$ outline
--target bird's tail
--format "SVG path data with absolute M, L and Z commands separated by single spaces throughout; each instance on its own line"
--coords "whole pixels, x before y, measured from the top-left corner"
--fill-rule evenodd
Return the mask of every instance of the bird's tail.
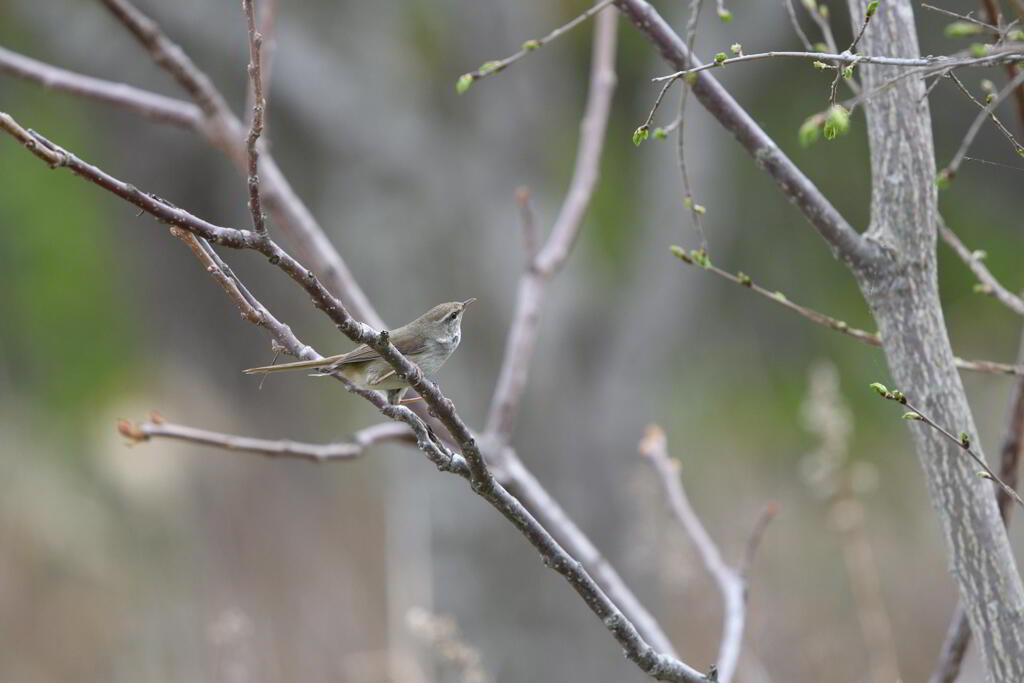
M 243 370 L 243 374 L 262 374 L 313 368 L 318 368 L 327 366 L 331 364 L 333 360 L 332 358 L 322 358 L 316 360 L 295 362 L 265 366 L 250 368 Z

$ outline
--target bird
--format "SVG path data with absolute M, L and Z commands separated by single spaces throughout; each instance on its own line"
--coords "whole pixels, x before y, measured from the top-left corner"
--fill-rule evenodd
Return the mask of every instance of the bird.
M 478 299 L 472 298 L 465 301 L 457 301 L 438 304 L 424 314 L 407 324 L 390 331 L 389 339 L 400 352 L 419 367 L 426 376 L 433 376 L 457 348 L 461 340 L 461 321 L 466 308 Z M 314 369 L 313 376 L 342 375 L 362 389 L 386 391 L 389 404 L 398 405 L 409 385 L 377 351 L 364 344 L 348 352 L 315 360 L 256 367 L 243 370 L 244 374 L 261 374 L 306 369 Z

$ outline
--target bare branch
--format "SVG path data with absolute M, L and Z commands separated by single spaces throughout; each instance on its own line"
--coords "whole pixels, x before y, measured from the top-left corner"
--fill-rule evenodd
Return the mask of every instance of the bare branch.
M 813 46 L 800 25 L 793 6 L 793 0 L 783 0 L 783 4 L 789 17 L 791 24 L 801 43 L 808 52 L 813 50 Z
M 253 0 L 241 0 L 246 19 L 249 47 L 249 58 L 248 73 L 251 83 L 253 98 L 252 113 L 249 131 L 246 140 L 248 167 L 248 185 L 249 199 L 248 203 L 254 229 L 258 233 L 266 233 L 266 228 L 260 195 L 259 162 L 259 151 L 257 143 L 263 131 L 266 102 L 264 97 L 262 77 L 262 48 L 263 36 L 256 29 L 253 5 Z
M 920 3 L 922 8 L 960 20 L 974 24 L 994 33 L 998 35 L 1000 31 L 998 27 L 980 20 L 968 14 L 960 14 L 943 8 L 937 7 L 923 2 Z
M 1024 299 L 1007 290 L 991 273 L 983 263 L 981 254 L 971 251 L 962 243 L 957 235 L 946 224 L 940 217 L 938 226 L 940 235 L 945 242 L 956 252 L 958 256 L 971 270 L 980 282 L 980 291 L 994 297 L 1009 309 L 1024 316 Z
M 153 414 L 148 422 L 136 423 L 126 420 L 118 420 L 118 432 L 134 442 L 143 442 L 153 438 L 164 438 L 189 442 L 232 451 L 252 453 L 272 457 L 285 457 L 320 462 L 341 459 L 352 459 L 364 455 L 367 448 L 385 441 L 413 442 L 413 436 L 406 424 L 385 422 L 362 429 L 353 434 L 350 441 L 326 444 L 315 444 L 286 440 L 271 440 L 221 433 L 164 421 L 160 416 Z
M 92 77 L 50 65 L 12 51 L 0 46 L 0 72 L 38 84 L 46 88 L 117 106 L 150 119 L 192 129 L 198 128 L 202 119 L 201 111 L 194 104 L 141 89 L 125 84 Z
M 1018 142 L 1010 131 L 992 111 L 990 117 L 993 123 L 997 128 L 1011 144 L 1018 155 L 1024 155 L 1024 147 Z M 976 99 L 970 91 L 956 75 L 954 71 L 951 70 L 948 75 L 961 92 L 971 100 L 976 105 L 981 109 L 985 109 L 985 104 Z
M 1021 71 L 998 92 L 991 100 L 978 114 L 970 125 L 960 146 L 947 167 L 938 174 L 940 178 L 950 179 L 954 177 L 963 159 L 981 128 L 985 120 L 991 116 L 995 108 L 1019 86 L 1024 85 L 1024 71 Z
M 873 64 L 903 67 L 924 67 L 934 70 L 943 70 L 951 68 L 984 67 L 1000 64 L 1013 63 L 1024 59 L 1024 53 L 1020 52 L 1019 45 L 1008 46 L 1003 52 L 997 50 L 985 56 L 957 58 L 948 56 L 938 56 L 919 58 L 858 55 L 845 52 L 837 54 L 820 52 L 774 51 L 741 55 L 694 66 L 689 66 L 673 73 L 652 78 L 652 82 L 660 82 L 737 63 L 774 58 L 795 58 L 823 62 L 836 62 L 846 64 Z
M 650 425 L 639 445 L 639 450 L 655 470 L 674 515 L 694 544 L 705 568 L 715 581 L 723 598 L 724 608 L 723 630 L 717 658 L 718 682 L 730 683 L 736 670 L 742 644 L 746 613 L 746 585 L 745 575 L 750 559 L 744 559 L 743 569 L 734 569 L 725 562 L 718 548 L 704 527 L 689 501 L 679 476 L 679 461 L 671 459 L 668 454 L 666 436 L 659 426 Z M 748 545 L 748 555 L 751 559 L 763 532 L 764 527 L 775 513 L 763 514 Z
M 732 133 L 746 150 L 777 183 L 785 196 L 793 201 L 829 245 L 837 258 L 858 268 L 863 267 L 874 259 L 877 249 L 858 234 L 813 184 L 780 149 L 777 145 L 714 79 L 703 73 L 698 75 L 692 86 L 694 95 L 725 129 Z M 616 0 L 616 4 L 641 32 L 646 34 L 661 52 L 663 57 L 678 69 L 685 70 L 700 66 L 680 38 L 649 3 L 644 0 Z
M 574 172 L 563 204 L 546 241 L 520 279 L 515 310 L 506 343 L 503 363 L 488 415 L 486 432 L 498 435 L 501 441 L 507 441 L 513 428 L 518 405 L 525 386 L 538 328 L 541 308 L 547 283 L 561 270 L 576 240 L 596 185 L 606 132 L 611 100 L 616 80 L 614 68 L 618 14 L 613 8 L 599 14 L 596 26 L 588 96 L 582 121 Z

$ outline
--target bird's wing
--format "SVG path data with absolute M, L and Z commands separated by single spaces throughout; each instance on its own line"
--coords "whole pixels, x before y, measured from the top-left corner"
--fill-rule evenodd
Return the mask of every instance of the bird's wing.
M 381 357 L 380 354 L 375 350 L 364 344 L 357 347 L 351 351 L 344 354 L 336 361 L 331 365 L 339 366 L 354 363 L 373 360 Z

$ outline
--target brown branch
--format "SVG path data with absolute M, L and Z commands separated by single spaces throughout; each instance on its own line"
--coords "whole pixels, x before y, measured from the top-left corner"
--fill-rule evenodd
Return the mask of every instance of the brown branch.
M 191 129 L 199 129 L 202 119 L 202 113 L 194 104 L 141 89 L 125 84 L 92 77 L 50 65 L 12 51 L 0 46 L 0 72 L 37 84 L 45 88 L 78 96 L 116 106 L 153 120 Z
M 999 91 L 976 116 L 969 127 L 960 145 L 949 164 L 939 174 L 939 178 L 951 179 L 955 176 L 963 159 L 980 130 L 985 120 L 991 116 L 996 107 L 1018 87 L 1024 84 L 1024 71 L 1020 72 Z
M 844 334 L 871 346 L 882 347 L 881 335 L 849 326 L 846 322 L 793 302 L 781 292 L 766 289 L 755 283 L 750 276 L 743 273 L 733 274 L 712 264 L 707 256 L 696 251 L 688 253 L 681 247 L 674 246 L 670 249 L 674 255 L 685 263 L 697 266 L 707 271 L 741 286 L 783 307 L 795 312 L 810 321 L 827 328 Z M 983 360 L 967 360 L 957 357 L 953 360 L 959 369 L 994 374 L 1024 376 L 1024 364 L 1015 365 Z
M 117 426 L 120 433 L 137 444 L 156 437 L 184 441 L 231 451 L 252 453 L 272 457 L 285 457 L 320 462 L 339 459 L 353 459 L 364 455 L 368 447 L 387 441 L 414 442 L 413 436 L 407 425 L 391 422 L 380 423 L 355 432 L 349 441 L 325 444 L 315 444 L 286 440 L 272 440 L 220 433 L 165 421 L 157 415 L 151 415 L 149 421 L 138 423 L 120 419 Z
M 699 73 L 691 87 L 695 96 L 726 130 L 733 134 L 741 145 L 778 184 L 783 194 L 795 204 L 830 246 L 835 256 L 859 269 L 875 259 L 877 248 L 862 238 L 825 197 L 717 81 L 705 73 Z M 669 63 L 680 71 L 700 66 L 680 38 L 651 5 L 644 0 L 616 0 L 616 4 L 641 32 L 645 33 Z
M 945 428 L 937 423 L 920 409 L 910 402 L 902 392 L 897 390 L 890 391 L 883 385 L 876 383 L 870 386 L 885 399 L 894 401 L 907 407 L 909 412 L 904 413 L 903 418 L 912 421 L 919 421 L 935 430 L 948 440 L 955 444 L 982 469 L 978 474 L 992 482 L 1016 503 L 1024 508 L 1024 499 L 1008 484 L 1001 479 L 989 466 L 979 454 L 975 453 L 971 446 L 971 437 L 965 432 L 961 432 L 959 436 L 955 436 Z
M 489 410 L 486 433 L 497 435 L 500 441 L 507 441 L 512 431 L 518 407 L 526 382 L 537 334 L 541 309 L 547 284 L 562 268 L 575 242 L 598 180 L 601 156 L 606 135 L 610 106 L 616 80 L 614 68 L 618 14 L 614 9 L 606 9 L 597 16 L 588 95 L 581 126 L 574 172 L 564 201 L 547 239 L 521 276 L 517 294 L 516 307 L 506 343 L 502 367 Z
M 671 509 L 680 525 L 693 542 L 704 566 L 717 585 L 724 603 L 724 615 L 722 633 L 716 662 L 719 682 L 730 683 L 735 673 L 740 654 L 746 617 L 746 596 L 747 592 L 746 573 L 765 527 L 774 515 L 774 509 L 768 508 L 763 512 L 747 545 L 747 552 L 740 567 L 734 569 L 725 562 L 716 544 L 710 537 L 688 499 L 679 475 L 680 463 L 668 455 L 666 438 L 662 429 L 655 425 L 650 425 L 639 445 L 639 451 L 655 470 Z
M 990 24 L 996 25 L 996 32 L 1000 41 L 1004 38 L 1004 29 L 1000 28 L 1000 13 L 998 4 L 996 0 L 981 0 Z M 1024 84 L 1016 88 L 1014 92 L 1019 124 L 1024 132 Z M 1015 63 L 1009 63 L 1004 66 L 1008 80 L 1014 80 L 1020 72 L 1020 66 Z M 1020 16 L 1017 21 L 1024 20 L 1024 7 L 1019 0 L 1013 0 Z
M 314 304 L 328 315 L 342 333 L 354 342 L 367 344 L 379 353 L 424 399 L 458 444 L 463 457 L 459 458 L 437 441 L 417 415 L 404 406 L 390 405 L 379 392 L 360 389 L 343 377 L 334 375 L 349 390 L 365 398 L 391 419 L 405 421 L 415 432 L 418 446 L 440 469 L 458 474 L 470 481 L 473 491 L 489 502 L 538 550 L 547 565 L 563 576 L 621 645 L 627 657 L 650 676 L 663 680 L 697 683 L 706 680 L 698 671 L 675 658 L 658 652 L 642 638 L 637 629 L 601 589 L 579 561 L 569 555 L 521 503 L 496 481 L 485 464 L 476 438 L 454 410 L 454 406 L 422 372 L 393 346 L 386 331 L 378 332 L 354 320 L 341 302 L 328 291 L 312 273 L 265 235 L 250 231 L 216 226 L 116 179 L 39 135 L 25 130 L 6 113 L 0 112 L 0 127 L 24 144 L 32 153 L 53 167 L 63 167 L 123 198 L 161 220 L 187 230 L 212 242 L 235 248 L 253 249 L 267 256 L 269 261 L 287 274 L 309 294 Z
M 948 227 L 944 221 L 940 218 L 938 227 L 940 235 L 945 242 L 953 249 L 961 260 L 967 265 L 977 278 L 980 284 L 980 291 L 994 297 L 1009 309 L 1024 316 L 1024 299 L 1007 290 L 991 273 L 983 263 L 981 255 L 968 249 L 960 240 L 958 236 Z
M 262 75 L 262 48 L 263 36 L 256 29 L 253 5 L 253 0 L 241 0 L 246 19 L 249 48 L 249 63 L 247 69 L 251 84 L 253 96 L 252 113 L 249 131 L 246 137 L 246 145 L 248 165 L 248 176 L 247 180 L 249 197 L 248 204 L 252 219 L 254 230 L 258 233 L 266 233 L 265 218 L 263 214 L 260 192 L 259 165 L 259 150 L 257 144 L 263 131 L 266 102 L 264 97 Z

